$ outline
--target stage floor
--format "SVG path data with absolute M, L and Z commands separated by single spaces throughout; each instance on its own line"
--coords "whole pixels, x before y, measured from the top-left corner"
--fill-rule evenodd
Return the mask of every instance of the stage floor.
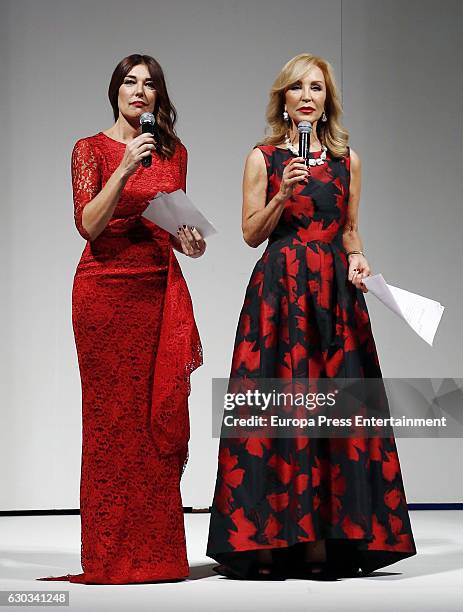
M 290 580 L 278 582 L 234 581 L 219 576 L 211 570 L 215 563 L 204 555 L 210 514 L 186 514 L 185 519 L 191 574 L 187 581 L 175 583 L 119 585 L 89 585 L 35 581 L 36 577 L 80 572 L 80 516 L 0 517 L 0 590 L 64 590 L 70 592 L 70 610 L 82 612 L 103 611 L 142 611 L 261 612 L 335 611 L 416 612 L 443 610 L 448 611 L 463 611 L 463 511 L 410 511 L 418 554 L 364 578 L 341 579 L 335 582 L 320 582 L 304 580 Z

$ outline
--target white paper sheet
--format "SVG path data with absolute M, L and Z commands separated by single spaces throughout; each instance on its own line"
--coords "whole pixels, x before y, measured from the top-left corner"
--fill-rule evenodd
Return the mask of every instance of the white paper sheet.
M 204 239 L 205 238 L 218 232 L 200 211 L 199 211 L 187 196 L 183 190 L 179 189 L 171 193 L 159 192 L 154 199 L 150 201 L 149 205 L 142 215 L 150 220 L 173 235 L 177 237 L 177 230 L 180 226 L 185 225 L 196 227 Z
M 445 307 L 438 302 L 429 298 L 422 296 L 388 284 L 380 273 L 364 278 L 363 282 L 369 291 L 379 299 L 389 308 L 409 324 L 411 328 L 431 346 Z

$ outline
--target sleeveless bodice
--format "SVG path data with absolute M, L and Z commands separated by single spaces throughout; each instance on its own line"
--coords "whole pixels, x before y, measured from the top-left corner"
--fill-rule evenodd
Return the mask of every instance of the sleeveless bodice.
M 325 164 L 310 166 L 310 176 L 307 184 L 297 184 L 291 197 L 287 200 L 278 224 L 269 238 L 269 245 L 287 243 L 307 243 L 312 241 L 333 242 L 339 244 L 346 217 L 349 194 L 350 170 L 350 148 L 345 157 L 333 158 L 327 150 Z M 279 190 L 284 169 L 294 156 L 291 151 L 270 145 L 261 145 L 257 147 L 262 151 L 266 164 L 268 180 L 266 203 L 270 202 Z M 310 152 L 312 158 L 319 159 L 322 151 Z

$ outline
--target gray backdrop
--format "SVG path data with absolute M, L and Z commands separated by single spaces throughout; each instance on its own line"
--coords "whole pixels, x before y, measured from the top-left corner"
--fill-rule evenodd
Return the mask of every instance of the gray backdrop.
M 157 57 L 166 72 L 169 90 L 179 113 L 178 132 L 189 151 L 188 193 L 216 225 L 221 233 L 210 240 L 206 257 L 193 261 L 178 255 L 190 288 L 205 352 L 205 365 L 192 376 L 190 462 L 182 483 L 185 505 L 209 506 L 215 478 L 217 441 L 210 436 L 210 378 L 228 376 L 236 325 L 250 273 L 265 246 L 251 250 L 241 238 L 241 181 L 245 156 L 263 132 L 268 89 L 281 66 L 296 54 L 309 51 L 326 57 L 334 66 L 343 95 L 345 122 L 364 167 L 359 226 L 370 265 L 392 284 L 438 300 L 446 307 L 433 349 L 371 295 L 366 295 L 384 377 L 462 377 L 461 283 L 461 253 L 459 243 L 463 213 L 460 185 L 462 174 L 462 52 L 459 40 L 463 13 L 460 1 L 378 0 L 264 1 L 210 0 L 177 1 L 124 0 L 3 0 L 0 44 L 4 60 L 0 65 L 3 145 L 1 149 L 2 187 L 2 330 L 1 375 L 2 423 L 0 463 L 2 467 L 0 509 L 78 508 L 81 434 L 80 382 L 71 324 L 71 292 L 73 275 L 85 243 L 74 228 L 69 156 L 76 139 L 107 129 L 114 123 L 106 92 L 114 66 L 125 55 L 141 51 Z M 447 502 L 463 500 L 463 485 L 457 468 L 463 458 L 460 440 L 397 440 L 408 502 Z

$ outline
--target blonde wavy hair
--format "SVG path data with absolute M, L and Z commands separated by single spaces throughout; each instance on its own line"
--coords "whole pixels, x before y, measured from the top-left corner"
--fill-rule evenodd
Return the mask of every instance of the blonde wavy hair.
M 341 157 L 347 154 L 347 146 L 349 138 L 348 130 L 341 124 L 342 108 L 340 98 L 331 64 L 322 58 L 309 53 L 303 53 L 294 57 L 287 62 L 276 77 L 269 94 L 269 101 L 266 112 L 266 121 L 272 133 L 256 144 L 259 145 L 277 145 L 283 143 L 288 129 L 288 123 L 282 118 L 285 104 L 285 93 L 293 84 L 300 80 L 310 67 L 315 65 L 321 69 L 324 75 L 326 87 L 325 113 L 327 117 L 327 122 L 317 121 L 317 135 L 321 143 L 325 145 L 332 157 Z

